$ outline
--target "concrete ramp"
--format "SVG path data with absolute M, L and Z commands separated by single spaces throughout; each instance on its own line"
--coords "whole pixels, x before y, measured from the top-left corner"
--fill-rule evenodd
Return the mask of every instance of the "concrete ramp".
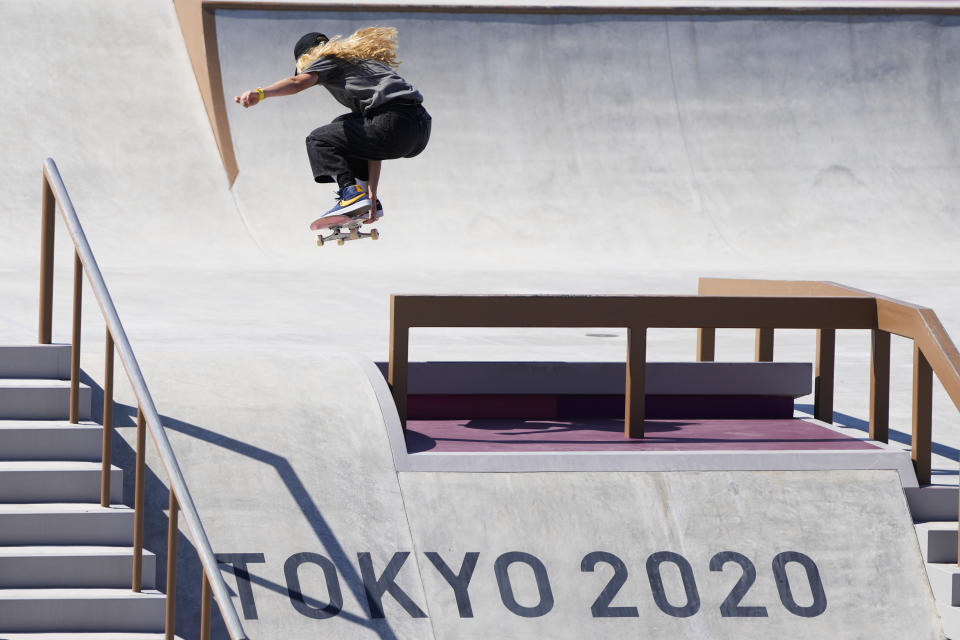
M 845 638 L 942 638 L 899 480 L 893 471 L 831 471 L 823 472 L 526 473 L 508 474 L 402 473 L 400 479 L 436 638 L 705 638 L 718 639 L 830 637 Z M 468 591 L 463 569 L 476 560 Z
M 4 147 L 0 155 L 0 195 L 4 204 L 0 226 L 0 268 L 35 267 L 39 244 L 40 170 L 45 157 L 54 157 L 103 266 L 154 264 L 208 266 L 239 260 L 257 262 L 259 253 L 238 217 L 190 66 L 172 1 L 166 0 L 80 0 L 72 3 L 55 0 L 1 0 L 0 5 L 0 38 L 6 82 L 19 88 L 20 98 L 7 102 L 0 123 Z M 69 264 L 69 250 L 59 264 Z M 58 247 L 68 249 L 67 242 L 60 240 Z
M 164 398 L 164 423 L 214 549 L 228 574 L 249 575 L 249 580 L 225 574 L 249 637 L 256 640 L 321 637 L 342 638 L 432 638 L 431 621 L 408 616 L 385 597 L 387 618 L 374 618 L 369 613 L 364 592 L 364 571 L 357 554 L 369 554 L 368 573 L 396 569 L 391 582 L 423 607 L 425 602 L 414 556 L 401 567 L 389 564 L 395 553 L 414 550 L 396 474 L 376 396 L 362 368 L 350 357 L 304 347 L 300 354 L 259 353 L 240 350 L 229 357 L 172 349 L 144 354 L 153 395 Z M 179 571 L 177 634 L 192 640 L 199 627 L 200 568 L 187 551 Z M 164 566 L 167 522 L 160 505 L 166 500 L 161 474 L 148 476 L 147 494 L 157 500 L 156 509 L 147 510 L 148 549 L 160 551 L 158 566 Z M 321 610 L 336 599 L 334 592 L 341 594 L 336 616 Z M 128 444 L 135 436 L 131 427 L 119 428 Z M 190 550 L 189 538 L 180 535 L 180 548 Z M 208 384 L 212 376 L 218 379 L 214 396 Z M 228 638 L 222 628 L 215 637 Z
M 390 445 L 396 410 L 383 402 L 385 383 L 372 362 L 307 347 L 300 355 L 239 352 L 230 358 L 172 350 L 146 354 L 155 395 L 165 398 L 166 425 L 250 637 L 262 640 L 312 637 L 441 639 L 639 637 L 672 638 L 943 638 L 903 491 L 902 471 L 887 469 L 780 471 L 631 471 L 517 472 L 397 471 Z M 187 555 L 181 574 L 178 609 L 195 614 L 200 580 Z M 149 523 L 162 567 L 166 523 L 161 515 Z M 177 633 L 190 638 L 196 622 L 187 614 Z M 203 383 L 217 374 L 217 396 Z

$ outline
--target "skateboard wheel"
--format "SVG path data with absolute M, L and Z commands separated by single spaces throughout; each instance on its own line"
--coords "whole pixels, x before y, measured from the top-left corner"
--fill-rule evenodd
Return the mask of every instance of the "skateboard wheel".
M 370 233 L 370 235 L 373 240 L 377 240 L 379 238 L 379 234 L 377 229 L 372 229 Z
M 343 246 L 344 242 L 344 240 L 343 238 L 339 238 L 337 241 L 338 246 Z
M 323 237 L 318 235 L 317 238 L 317 245 L 322 247 L 324 245 L 324 241 Z
M 359 236 L 358 232 L 356 228 L 354 228 L 350 230 L 350 238 L 354 240 L 358 240 Z

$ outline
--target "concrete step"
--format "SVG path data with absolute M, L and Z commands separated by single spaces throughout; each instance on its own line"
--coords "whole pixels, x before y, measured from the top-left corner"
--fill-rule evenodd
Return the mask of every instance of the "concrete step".
M 925 563 L 926 573 L 946 637 L 960 640 L 960 568 L 957 564 L 958 550 L 958 521 L 915 523 L 922 556 Z
M 0 462 L 0 502 L 14 502 L 23 504 L 41 502 L 100 502 L 100 482 L 101 462 L 89 462 L 33 460 L 7 460 Z M 110 466 L 110 503 L 123 502 L 123 471 L 118 467 Z
M 951 606 L 947 603 L 936 600 L 936 607 L 941 620 L 942 627 L 946 638 L 954 640 L 960 639 L 960 607 L 955 607 Z
M 72 424 L 66 421 L 46 421 L 0 420 L 0 460 L 54 460 L 95 462 L 101 460 L 103 431 L 101 426 L 90 422 Z
M 953 607 L 960 607 L 960 567 L 953 563 L 925 563 L 930 586 L 937 602 Z
M 0 345 L 0 378 L 33 378 L 68 379 L 70 372 L 71 345 Z
M 69 402 L 70 384 L 68 380 L 28 379 L 0 379 L 0 419 L 53 420 L 69 420 Z M 80 384 L 80 420 L 89 420 L 91 413 L 91 390 L 86 384 Z
M 926 522 L 915 524 L 919 544 L 924 562 L 940 564 L 956 564 L 958 557 L 958 521 L 937 522 Z
M 131 584 L 133 560 L 133 547 L 93 546 L 13 546 L 0 548 L 0 589 L 69 588 L 129 588 Z M 156 556 L 145 549 L 143 553 L 142 576 L 144 589 L 155 589 Z
M 102 507 L 98 504 L 68 503 L 14 504 L 0 504 L 0 546 L 25 545 L 89 545 L 132 546 L 134 511 L 123 505 L 113 505 L 109 507 Z
M 946 638 L 951 639 L 960 639 L 960 597 L 960 581 L 958 577 L 960 570 L 956 565 L 947 565 L 927 563 L 927 573 L 935 599 L 935 603 Z
M 904 488 L 904 493 L 908 503 L 912 517 L 915 522 L 951 521 L 956 522 L 960 513 L 958 509 L 960 495 L 957 486 L 937 485 Z
M 53 461 L 0 461 L 0 502 L 9 503 L 77 502 L 98 503 L 100 498 L 101 462 Z M 111 503 L 122 503 L 123 483 L 122 470 L 114 466 L 111 469 Z
M 164 626 L 165 595 L 153 590 L 137 593 L 127 589 L 0 589 L 0 631 L 45 632 L 161 632 Z

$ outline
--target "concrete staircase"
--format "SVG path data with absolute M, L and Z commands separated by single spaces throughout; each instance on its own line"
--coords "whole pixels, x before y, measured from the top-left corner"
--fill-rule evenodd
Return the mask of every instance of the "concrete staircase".
M 918 523 L 915 526 L 931 589 L 934 595 L 943 626 L 944 632 L 947 637 L 955 640 L 960 638 L 960 567 L 957 563 L 958 559 L 958 521 L 947 522 L 935 521 Z
M 90 422 L 91 390 L 83 385 L 81 396 L 81 424 L 68 423 L 70 346 L 66 345 L 0 347 L 0 639 L 11 640 L 55 637 L 59 640 L 160 639 L 164 628 L 165 596 L 155 589 L 156 557 L 145 549 L 143 556 L 143 592 L 131 591 L 134 511 L 122 504 L 123 471 L 116 467 L 111 468 L 111 507 L 100 507 L 102 426 Z

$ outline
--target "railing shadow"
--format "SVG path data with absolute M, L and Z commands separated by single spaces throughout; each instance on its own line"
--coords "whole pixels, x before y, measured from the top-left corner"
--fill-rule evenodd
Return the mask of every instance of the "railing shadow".
M 839 426 L 856 429 L 869 434 L 869 422 L 865 420 L 839 412 L 833 411 L 833 423 Z M 932 442 L 931 449 L 933 453 L 954 460 L 960 459 L 960 450 L 937 442 Z M 912 435 L 907 433 L 890 428 L 888 432 L 889 440 L 908 446 L 912 444 Z M 814 404 L 795 404 L 795 409 L 814 417 Z M 933 470 L 934 475 L 958 475 L 960 471 L 954 470 Z
M 247 457 L 273 468 L 296 503 L 327 555 L 358 602 L 365 608 L 366 596 L 362 578 L 314 499 L 287 459 L 282 456 L 230 437 L 169 416 L 160 415 L 164 428 Z M 176 597 L 176 634 L 186 640 L 199 639 L 202 564 L 194 546 L 181 531 L 178 535 L 178 587 Z M 146 547 L 157 555 L 157 586 L 163 584 L 167 559 L 167 543 L 169 491 L 160 478 L 147 466 L 145 475 L 146 495 L 144 532 Z M 124 470 L 124 500 L 133 503 L 136 451 L 121 437 L 113 439 L 113 463 Z M 340 610 L 336 617 L 368 629 L 382 640 L 397 640 L 397 636 L 386 619 L 372 619 Z M 133 406 L 114 404 L 114 426 L 121 428 L 136 427 L 137 408 Z M 290 599 L 290 593 L 286 585 L 277 583 L 257 574 L 248 566 L 249 582 Z M 93 398 L 92 419 L 102 421 L 103 390 L 93 379 L 81 372 L 82 381 L 91 387 Z M 226 626 L 218 610 L 214 606 L 211 635 L 214 640 L 229 640 Z M 308 606 L 319 609 L 325 607 L 327 603 L 303 593 L 303 600 Z M 220 569 L 235 577 L 234 568 L 221 563 Z M 258 613 L 244 610 L 244 619 L 258 619 Z M 226 554 L 248 550 L 227 549 Z M 300 616 L 291 605 L 290 614 Z M 231 584 L 231 596 L 236 595 Z

